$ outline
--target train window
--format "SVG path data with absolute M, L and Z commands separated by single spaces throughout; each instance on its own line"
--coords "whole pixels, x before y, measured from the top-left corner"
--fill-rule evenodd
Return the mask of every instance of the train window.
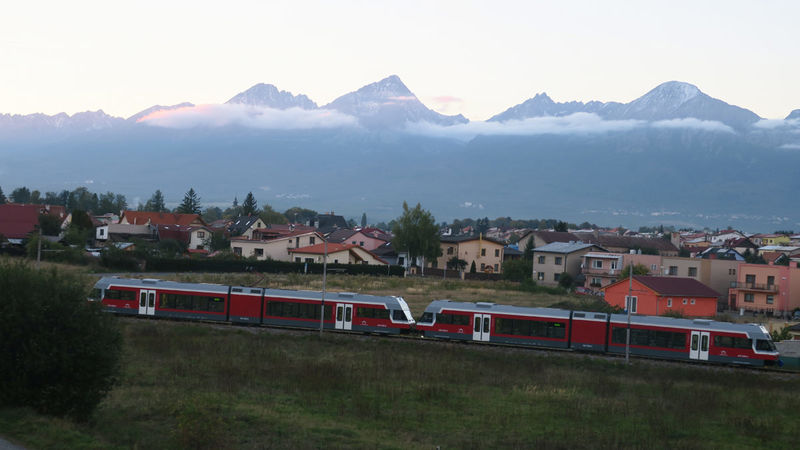
M 502 334 L 520 336 L 543 337 L 562 339 L 566 337 L 566 328 L 562 322 L 548 322 L 524 319 L 495 318 L 495 334 Z
M 437 313 L 436 316 L 436 323 L 442 324 L 446 324 L 468 326 L 470 322 L 470 318 L 469 315 L 459 314 Z M 480 331 L 480 327 L 478 324 L 478 328 L 476 331 Z
M 357 307 L 357 316 L 364 318 L 382 319 L 389 320 L 389 310 L 379 308 L 375 308 Z
M 221 313 L 225 311 L 225 298 L 216 296 L 189 295 L 166 293 L 162 293 L 159 297 L 159 309 L 173 309 L 199 311 L 216 312 Z
M 480 328 L 481 318 L 479 317 L 475 317 L 474 333 L 475 332 L 480 332 Z M 438 317 L 437 318 L 438 320 Z
M 595 314 L 594 317 L 596 319 L 606 319 L 606 315 L 604 314 Z
M 758 339 L 757 341 L 756 339 L 756 350 L 763 351 L 776 351 L 776 348 L 773 342 L 769 340 L 762 339 Z
M 420 323 L 432 323 L 433 321 L 433 313 L 429 312 L 424 312 L 420 319 L 419 320 Z
M 698 349 L 698 336 L 697 334 L 693 334 L 691 340 L 691 350 L 693 351 L 697 351 Z
M 709 338 L 707 334 L 703 334 L 702 338 L 701 339 L 701 351 L 708 351 Z
M 243 292 L 243 289 L 239 288 L 232 288 L 232 292 L 241 293 Z
M 752 340 L 746 338 L 727 336 L 718 335 L 714 337 L 714 346 L 719 347 L 731 348 L 746 349 L 752 349 Z
M 136 301 L 137 295 L 135 291 L 122 290 L 110 289 L 105 290 L 105 299 L 109 299 L 127 301 Z
M 393 310 L 392 315 L 392 319 L 400 321 L 406 321 L 407 319 L 403 310 Z
M 342 319 L 343 308 L 342 306 L 338 306 L 337 309 L 336 319 L 337 321 L 341 321 Z
M 320 308 L 320 304 L 311 303 L 289 302 L 270 301 L 267 305 L 266 315 L 276 317 L 284 317 L 304 319 L 312 319 L 319 320 Z M 332 305 L 325 305 L 325 320 L 331 320 L 332 314 Z
M 345 322 L 350 322 L 352 319 L 351 315 L 352 313 L 352 308 L 346 308 L 345 313 Z
M 259 294 L 261 293 L 260 289 L 252 289 L 251 288 L 250 293 L 255 294 Z
M 146 292 L 141 292 L 140 297 L 140 307 L 145 307 L 146 305 Z
M 489 317 L 484 317 L 484 320 L 483 333 L 488 333 L 490 330 L 490 321 Z
M 585 314 L 583 313 L 574 313 L 573 316 L 575 318 L 585 318 Z
M 686 343 L 686 333 L 641 329 L 632 329 L 630 333 L 630 341 L 631 345 L 678 349 L 685 349 Z M 614 327 L 612 331 L 612 343 L 617 344 L 625 344 L 626 340 L 626 327 Z

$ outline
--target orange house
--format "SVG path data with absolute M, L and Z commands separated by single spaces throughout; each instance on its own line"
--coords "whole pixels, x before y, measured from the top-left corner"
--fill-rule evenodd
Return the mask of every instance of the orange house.
M 693 278 L 646 276 L 634 276 L 632 282 L 631 297 L 633 297 L 631 314 L 659 315 L 669 311 L 678 311 L 688 317 L 710 317 L 716 315 L 719 293 Z M 629 293 L 629 280 L 626 278 L 610 285 L 605 288 L 605 300 L 611 305 L 625 308 L 626 299 Z

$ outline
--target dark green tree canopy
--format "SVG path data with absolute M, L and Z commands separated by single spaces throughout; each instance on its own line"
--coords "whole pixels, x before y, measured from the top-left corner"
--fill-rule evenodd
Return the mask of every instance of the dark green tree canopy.
M 248 192 L 248 193 L 244 200 L 242 204 L 242 214 L 245 216 L 250 216 L 255 214 L 258 210 L 257 203 L 252 193 L 253 192 Z
M 4 204 L 7 203 L 6 197 L 5 196 L 2 190 L 2 187 L 0 187 L 0 204 Z
M 361 227 L 364 228 L 367 226 L 367 218 L 366 213 L 362 213 L 361 222 Z
M 294 223 L 304 224 L 308 223 L 315 218 L 318 214 L 318 212 L 314 210 L 298 207 L 293 207 L 288 209 L 284 212 L 284 216 L 291 222 Z
M 157 189 L 151 197 L 145 204 L 142 211 L 157 212 L 166 212 L 165 200 L 161 191 Z
M 633 266 L 633 275 L 648 275 L 649 271 L 649 268 L 642 264 L 638 263 Z M 620 273 L 616 279 L 621 280 L 629 277 L 631 265 L 629 264 L 622 268 Z
M 411 210 L 404 201 L 402 217 L 398 218 L 393 230 L 394 237 L 392 244 L 396 251 L 407 251 L 412 264 L 420 256 L 430 260 L 442 255 L 439 236 L 439 229 L 433 216 L 429 211 L 422 209 L 419 203 Z
M 193 188 L 190 188 L 185 195 L 183 201 L 179 206 L 176 212 L 186 214 L 201 214 L 200 197 L 196 193 Z
M 282 214 L 274 210 L 269 204 L 263 206 L 261 213 L 260 211 L 259 216 L 264 223 L 269 224 L 283 224 L 287 223 L 286 217 Z
M 31 194 L 30 190 L 26 187 L 20 187 L 13 190 L 10 197 L 13 203 L 30 203 Z

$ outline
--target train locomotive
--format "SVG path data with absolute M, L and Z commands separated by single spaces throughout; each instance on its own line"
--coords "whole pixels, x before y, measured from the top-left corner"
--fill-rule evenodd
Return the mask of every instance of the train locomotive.
M 627 315 L 545 308 L 518 307 L 485 302 L 471 303 L 436 300 L 431 303 L 417 322 L 416 328 L 425 337 L 538 347 L 618 354 L 625 354 L 628 324 Z M 779 354 L 766 329 L 759 324 L 739 324 L 700 319 L 681 319 L 656 316 L 633 315 L 630 321 L 630 354 L 644 357 L 754 366 L 779 364 Z
M 95 285 L 89 300 L 101 301 L 107 311 L 123 315 L 147 316 L 191 320 L 216 321 L 249 324 L 307 328 L 319 328 L 323 300 L 321 292 L 177 282 L 154 279 L 128 279 L 113 277 L 103 277 Z M 368 295 L 343 292 L 327 292 L 325 296 L 323 327 L 328 329 L 386 334 L 396 334 L 410 331 L 415 322 L 408 306 L 402 297 Z

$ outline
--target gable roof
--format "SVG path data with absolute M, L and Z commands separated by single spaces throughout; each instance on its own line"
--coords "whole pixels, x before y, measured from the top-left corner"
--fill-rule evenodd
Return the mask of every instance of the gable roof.
M 649 238 L 630 236 L 605 235 L 601 234 L 597 235 L 593 233 L 575 233 L 577 239 L 586 242 L 593 243 L 606 248 L 611 247 L 631 249 L 641 249 L 648 248 L 663 251 L 678 252 L 678 249 L 669 240 L 657 238 Z
M 546 243 L 561 242 L 576 242 L 581 240 L 577 235 L 569 232 L 545 231 L 533 231 L 532 233 L 537 237 Z M 527 234 L 522 236 L 523 238 L 527 236 Z
M 349 227 L 343 216 L 336 215 L 332 214 L 319 214 L 314 220 L 312 224 L 321 232 L 326 234 L 338 229 L 348 229 Z
M 482 237 L 478 236 L 440 236 L 440 242 L 447 243 L 457 243 L 475 241 L 481 240 L 496 244 L 501 246 L 505 246 L 503 242 L 497 239 L 493 238 L 489 238 L 485 236 Z
M 246 231 L 253 226 L 254 223 L 260 219 L 258 215 L 254 216 L 241 216 L 236 218 L 228 227 L 228 231 L 234 236 L 242 235 Z
M 7 203 L 5 204 L 0 204 L 0 234 L 4 236 L 8 239 L 23 239 L 29 234 L 35 231 L 39 223 L 38 218 L 40 214 L 51 214 L 63 221 L 67 215 L 64 206 L 52 205 L 26 204 Z
M 349 251 L 355 253 L 354 250 L 358 249 L 370 255 L 377 260 L 387 264 L 389 263 L 374 253 L 359 246 L 354 244 L 327 243 L 327 251 L 328 255 L 344 251 Z M 291 253 L 318 254 L 325 254 L 325 243 L 310 246 L 291 249 L 287 249 Z
M 327 239 L 329 243 L 341 243 L 345 241 L 358 232 L 352 230 L 344 229 L 340 229 L 332 232 L 328 235 Z
M 139 211 L 125 210 L 120 219 L 120 224 L 124 220 L 131 224 L 143 225 L 149 222 L 153 225 L 177 225 L 186 226 L 198 223 L 204 225 L 206 225 L 199 214 L 189 214 Z
M 661 296 L 690 297 L 711 297 L 716 298 L 720 296 L 718 292 L 693 278 L 662 276 L 642 276 L 634 275 L 633 279 L 654 291 Z M 628 278 L 618 281 L 606 287 L 605 289 L 623 282 L 627 284 Z

